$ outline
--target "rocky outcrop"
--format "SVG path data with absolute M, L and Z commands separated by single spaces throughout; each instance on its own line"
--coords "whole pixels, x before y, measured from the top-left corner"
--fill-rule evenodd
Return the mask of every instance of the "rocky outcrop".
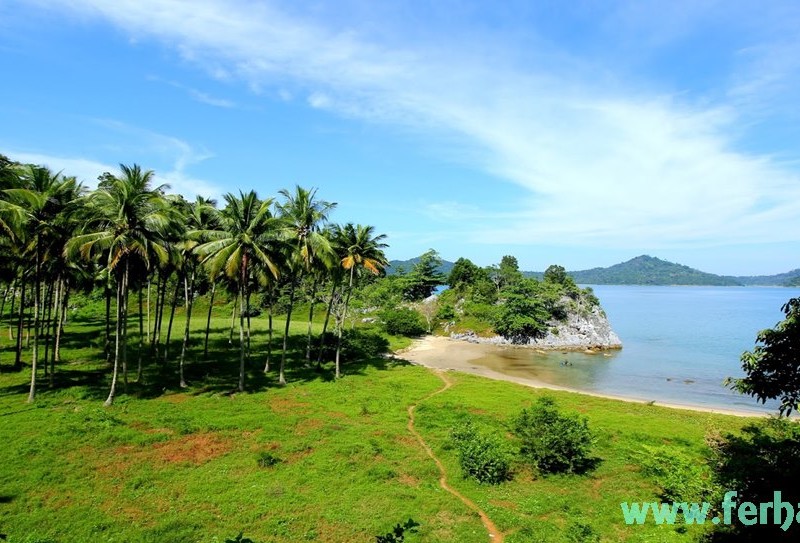
M 618 349 L 622 348 L 621 340 L 613 330 L 605 314 L 598 305 L 593 308 L 569 312 L 565 320 L 548 322 L 548 331 L 544 336 L 533 338 L 528 337 L 508 338 L 502 336 L 480 337 L 473 332 L 469 331 L 465 333 L 451 333 L 450 338 L 478 343 L 520 345 L 544 349 L 561 350 L 597 350 Z

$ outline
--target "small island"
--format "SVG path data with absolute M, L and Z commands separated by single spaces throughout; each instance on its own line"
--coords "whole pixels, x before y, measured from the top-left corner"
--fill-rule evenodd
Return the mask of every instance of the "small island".
M 540 349 L 585 350 L 619 349 L 623 345 L 614 331 L 591 288 L 580 288 L 562 266 L 552 264 L 540 279 L 525 276 L 519 269 L 517 258 L 510 255 L 504 256 L 499 264 L 482 268 L 465 258 L 460 258 L 451 266 L 446 277 L 441 270 L 442 262 L 433 250 L 417 258 L 408 274 L 401 268 L 387 278 L 391 290 L 404 293 L 411 306 L 424 316 L 427 332 L 476 343 L 505 344 L 536 347 Z M 433 293 L 436 286 L 444 284 L 450 287 L 438 294 Z

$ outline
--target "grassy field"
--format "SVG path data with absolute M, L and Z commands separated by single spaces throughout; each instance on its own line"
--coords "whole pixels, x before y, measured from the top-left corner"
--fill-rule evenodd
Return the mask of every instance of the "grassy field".
M 278 387 L 276 371 L 262 375 L 266 339 L 263 317 L 254 318 L 253 355 L 245 393 L 234 393 L 238 372 L 238 344 L 228 345 L 229 316 L 214 319 L 210 361 L 201 361 L 202 345 L 197 334 L 187 369 L 190 389 L 178 389 L 175 368 L 176 345 L 166 366 L 147 361 L 144 383 L 133 383 L 111 408 L 102 408 L 111 374 L 99 355 L 102 339 L 98 321 L 71 321 L 54 389 L 43 383 L 36 404 L 25 404 L 29 372 L 2 372 L 0 379 L 0 531 L 12 542 L 222 542 L 242 532 L 257 543 L 284 541 L 369 542 L 410 517 L 420 523 L 419 533 L 408 536 L 408 542 L 486 542 L 487 534 L 477 515 L 439 486 L 437 468 L 407 429 L 409 405 L 416 404 L 416 427 L 446 468 L 450 484 L 481 507 L 506 535 L 509 543 L 576 541 L 574 526 L 584 527 L 585 541 L 694 541 L 702 528 L 691 526 L 625 526 L 620 510 L 620 501 L 655 501 L 660 490 L 638 465 L 645 447 L 665 447 L 702 462 L 707 432 L 736 430 L 746 422 L 741 419 L 596 398 L 572 393 L 547 392 L 463 374 L 448 374 L 451 389 L 418 403 L 443 385 L 438 376 L 423 368 L 383 358 L 346 364 L 343 379 L 333 381 L 330 363 L 320 372 L 301 363 L 305 321 L 293 324 L 287 387 Z M 452 426 L 469 417 L 484 430 L 508 437 L 508 421 L 544 393 L 554 398 L 562 409 L 585 414 L 598 437 L 595 453 L 600 463 L 589 474 L 536 477 L 524 466 L 517 466 L 514 480 L 492 487 L 462 479 L 449 435 Z M 13 360 L 6 329 L 0 342 L 0 364 L 7 368 Z M 173 339 L 182 335 L 182 315 L 177 316 Z M 198 311 L 197 328 L 204 324 L 203 311 Z M 137 355 L 133 348 L 128 361 L 135 366 Z M 394 348 L 408 343 L 395 339 Z

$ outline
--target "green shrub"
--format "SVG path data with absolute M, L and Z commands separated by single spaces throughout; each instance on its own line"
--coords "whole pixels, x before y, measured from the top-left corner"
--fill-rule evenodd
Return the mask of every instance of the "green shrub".
M 258 454 L 257 461 L 258 465 L 263 468 L 272 467 L 281 462 L 281 459 L 270 452 L 266 451 L 262 451 L 262 452 Z
M 694 502 L 698 503 L 709 499 L 713 486 L 709 466 L 697 462 L 697 459 L 683 453 L 678 447 L 654 446 L 645 446 L 635 455 L 634 459 L 642 468 L 642 472 L 653 479 L 656 484 L 661 488 L 661 496 L 664 501 L 677 502 Z
M 440 320 L 450 321 L 455 319 L 456 315 L 454 306 L 449 304 L 445 304 L 440 306 L 436 314 L 436 318 Z
M 378 333 L 373 331 L 356 328 L 351 330 L 343 330 L 342 335 L 342 342 L 340 356 L 340 360 L 344 362 L 360 360 L 372 358 L 379 356 L 389 350 L 389 344 L 387 339 Z M 323 352 L 323 360 L 334 360 L 337 341 L 337 337 L 335 333 L 330 331 L 325 333 Z M 314 345 L 319 345 L 317 340 Z
M 376 543 L 403 543 L 405 540 L 405 536 L 406 532 L 411 533 L 416 533 L 420 524 L 415 521 L 411 517 L 403 524 L 397 524 L 391 531 L 384 535 L 376 535 Z
M 451 435 L 459 455 L 459 461 L 464 478 L 473 478 L 480 483 L 493 484 L 498 484 L 511 478 L 510 456 L 502 442 L 491 436 L 480 434 L 470 420 L 452 429 Z
M 225 543 L 254 543 L 254 541 L 253 540 L 249 538 L 243 537 L 243 532 L 241 532 L 234 538 L 229 538 L 225 540 Z
M 542 473 L 557 473 L 561 472 L 572 473 L 585 471 L 591 465 L 590 450 L 594 440 L 586 419 L 577 415 L 566 415 L 561 413 L 551 398 L 545 397 L 539 399 L 534 407 L 522 410 L 514 422 L 514 433 L 522 440 L 520 452 L 524 459 L 530 463 Z
M 566 531 L 566 536 L 567 540 L 573 543 L 595 543 L 600 541 L 600 537 L 599 535 L 590 524 L 583 522 L 574 522 L 569 525 Z
M 421 316 L 418 312 L 408 308 L 400 307 L 401 308 L 387 309 L 382 312 L 381 316 L 386 332 L 393 335 L 405 336 L 410 337 L 422 335 L 426 331 L 426 327 Z

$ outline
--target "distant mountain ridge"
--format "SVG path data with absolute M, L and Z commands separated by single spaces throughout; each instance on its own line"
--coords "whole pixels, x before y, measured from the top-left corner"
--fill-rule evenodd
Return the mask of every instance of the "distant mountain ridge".
M 640 255 L 628 261 L 605 268 L 596 268 L 568 273 L 580 284 L 651 285 L 727 286 L 740 286 L 744 284 L 733 277 L 721 276 L 705 272 L 686 266 L 646 255 Z
M 800 286 L 800 268 L 779 274 L 755 276 L 723 276 L 701 271 L 693 268 L 647 255 L 640 255 L 630 260 L 610 266 L 568 272 L 578 284 L 613 285 L 664 285 L 687 286 Z M 419 261 L 419 257 L 407 260 L 391 260 L 387 270 L 388 274 L 396 273 L 401 268 L 408 272 Z M 444 260 L 439 270 L 447 276 L 455 263 Z M 526 276 L 541 279 L 544 272 L 523 272 Z

